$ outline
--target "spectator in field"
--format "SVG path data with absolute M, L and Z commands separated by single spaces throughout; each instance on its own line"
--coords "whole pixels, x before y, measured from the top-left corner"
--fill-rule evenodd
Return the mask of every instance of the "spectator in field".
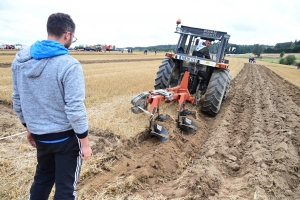
M 69 55 L 68 48 L 77 40 L 75 36 L 75 24 L 68 14 L 56 13 L 48 17 L 47 25 L 48 39 L 36 42 L 29 48 L 24 49 L 18 52 L 15 59 L 12 64 L 13 90 L 13 108 L 18 115 L 21 122 L 27 129 L 27 139 L 29 144 L 33 147 L 37 149 L 37 165 L 34 180 L 31 186 L 29 200 L 47 200 L 54 184 L 56 188 L 55 190 L 54 199 L 73 200 L 76 198 L 76 187 L 79 177 L 82 161 L 90 157 L 92 151 L 89 145 L 88 134 L 88 124 L 85 105 L 84 106 L 85 92 L 85 88 L 84 77 L 81 64 L 75 59 Z
M 298 64 L 298 69 L 300 69 L 300 61 Z
M 155 52 L 154 50 L 156 56 L 157 52 L 155 49 Z
M 254 63 L 254 59 L 256 59 L 254 57 L 250 57 L 249 59 L 249 63 Z

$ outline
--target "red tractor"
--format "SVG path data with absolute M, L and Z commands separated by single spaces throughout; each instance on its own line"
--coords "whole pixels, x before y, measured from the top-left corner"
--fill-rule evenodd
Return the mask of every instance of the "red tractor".
M 113 46 L 111 45 L 104 45 L 103 48 L 104 51 L 109 51 L 109 52 L 113 50 Z
M 166 142 L 169 138 L 169 134 L 165 128 L 153 121 L 163 121 L 167 118 L 160 113 L 160 104 L 164 102 L 169 103 L 174 101 L 178 101 L 178 106 L 177 127 L 188 133 L 195 133 L 198 128 L 196 123 L 186 116 L 192 113 L 185 108 L 186 101 L 199 106 L 201 98 L 203 101 L 201 110 L 209 116 L 216 116 L 220 110 L 223 100 L 225 100 L 229 90 L 231 80 L 231 76 L 229 72 L 229 60 L 224 59 L 226 53 L 235 51 L 226 48 L 230 37 L 226 32 L 216 31 L 207 29 L 197 28 L 181 25 L 181 20 L 178 20 L 175 33 L 179 33 L 179 38 L 176 49 L 172 52 L 168 52 L 158 69 L 156 77 L 154 81 L 154 90 L 142 93 L 133 98 L 131 102 L 133 106 L 131 109 L 133 113 L 138 114 L 146 111 L 150 116 L 150 121 L 149 130 L 152 136 L 157 136 L 162 142 Z M 210 56 L 206 57 L 199 49 L 205 48 L 205 44 L 198 42 L 201 40 L 215 41 L 217 45 L 217 53 L 214 60 Z M 150 106 L 150 112 L 146 109 Z

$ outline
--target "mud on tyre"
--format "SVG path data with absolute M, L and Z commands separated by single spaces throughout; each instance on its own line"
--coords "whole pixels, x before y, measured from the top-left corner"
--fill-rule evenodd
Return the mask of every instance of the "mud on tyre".
M 202 107 L 202 111 L 207 114 L 212 116 L 216 116 L 220 109 L 222 102 L 226 96 L 229 89 L 231 79 L 231 75 L 229 74 L 229 70 L 215 69 L 210 79 L 206 93 L 204 99 Z
M 228 74 L 228 80 L 227 80 L 225 92 L 223 98 L 223 102 L 225 100 L 228 94 L 231 80 L 232 80 L 232 78 L 231 74 Z
M 170 58 L 165 58 L 162 62 L 162 63 L 159 67 L 155 80 L 154 88 L 157 89 L 165 89 L 167 88 L 176 86 L 178 82 L 178 78 L 175 77 L 178 76 L 179 72 L 179 69 L 176 69 L 174 61 Z

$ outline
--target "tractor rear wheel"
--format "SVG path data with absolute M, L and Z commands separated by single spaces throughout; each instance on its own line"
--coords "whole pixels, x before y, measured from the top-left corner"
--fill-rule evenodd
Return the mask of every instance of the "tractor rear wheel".
M 175 64 L 175 62 L 170 58 L 165 58 L 162 62 L 162 63 L 159 67 L 155 80 L 154 88 L 157 89 L 165 89 L 171 87 L 177 86 L 178 81 L 178 77 L 176 80 L 176 78 L 179 74 L 179 69 L 176 69 Z
M 202 108 L 202 111 L 207 114 L 212 116 L 216 116 L 218 113 L 220 109 L 223 99 L 224 95 L 226 95 L 226 90 L 228 91 L 229 86 L 230 82 L 230 77 L 229 70 L 217 69 L 215 69 L 210 79 L 205 96 Z M 229 84 L 227 84 L 228 82 L 229 80 Z

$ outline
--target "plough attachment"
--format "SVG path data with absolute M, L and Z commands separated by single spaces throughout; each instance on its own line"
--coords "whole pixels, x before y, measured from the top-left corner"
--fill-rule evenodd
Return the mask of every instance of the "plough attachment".
M 138 114 L 144 112 L 150 115 L 149 126 L 150 135 L 154 136 L 159 138 L 161 142 L 166 142 L 170 138 L 169 134 L 166 129 L 162 126 L 156 123 L 153 124 L 153 120 L 157 114 L 156 121 L 163 121 L 167 118 L 160 113 L 159 107 L 163 102 L 168 103 L 178 100 L 178 110 L 177 127 L 186 132 L 190 134 L 195 133 L 198 127 L 197 127 L 196 123 L 187 117 L 191 112 L 185 109 L 185 105 L 186 101 L 187 101 L 193 104 L 195 102 L 195 98 L 191 96 L 188 90 L 189 72 L 185 72 L 180 85 L 176 86 L 176 87 L 164 89 L 154 90 L 148 92 L 144 92 L 138 95 L 131 100 L 132 105 L 131 110 L 133 113 Z M 150 105 L 150 111 L 147 110 L 149 103 Z

